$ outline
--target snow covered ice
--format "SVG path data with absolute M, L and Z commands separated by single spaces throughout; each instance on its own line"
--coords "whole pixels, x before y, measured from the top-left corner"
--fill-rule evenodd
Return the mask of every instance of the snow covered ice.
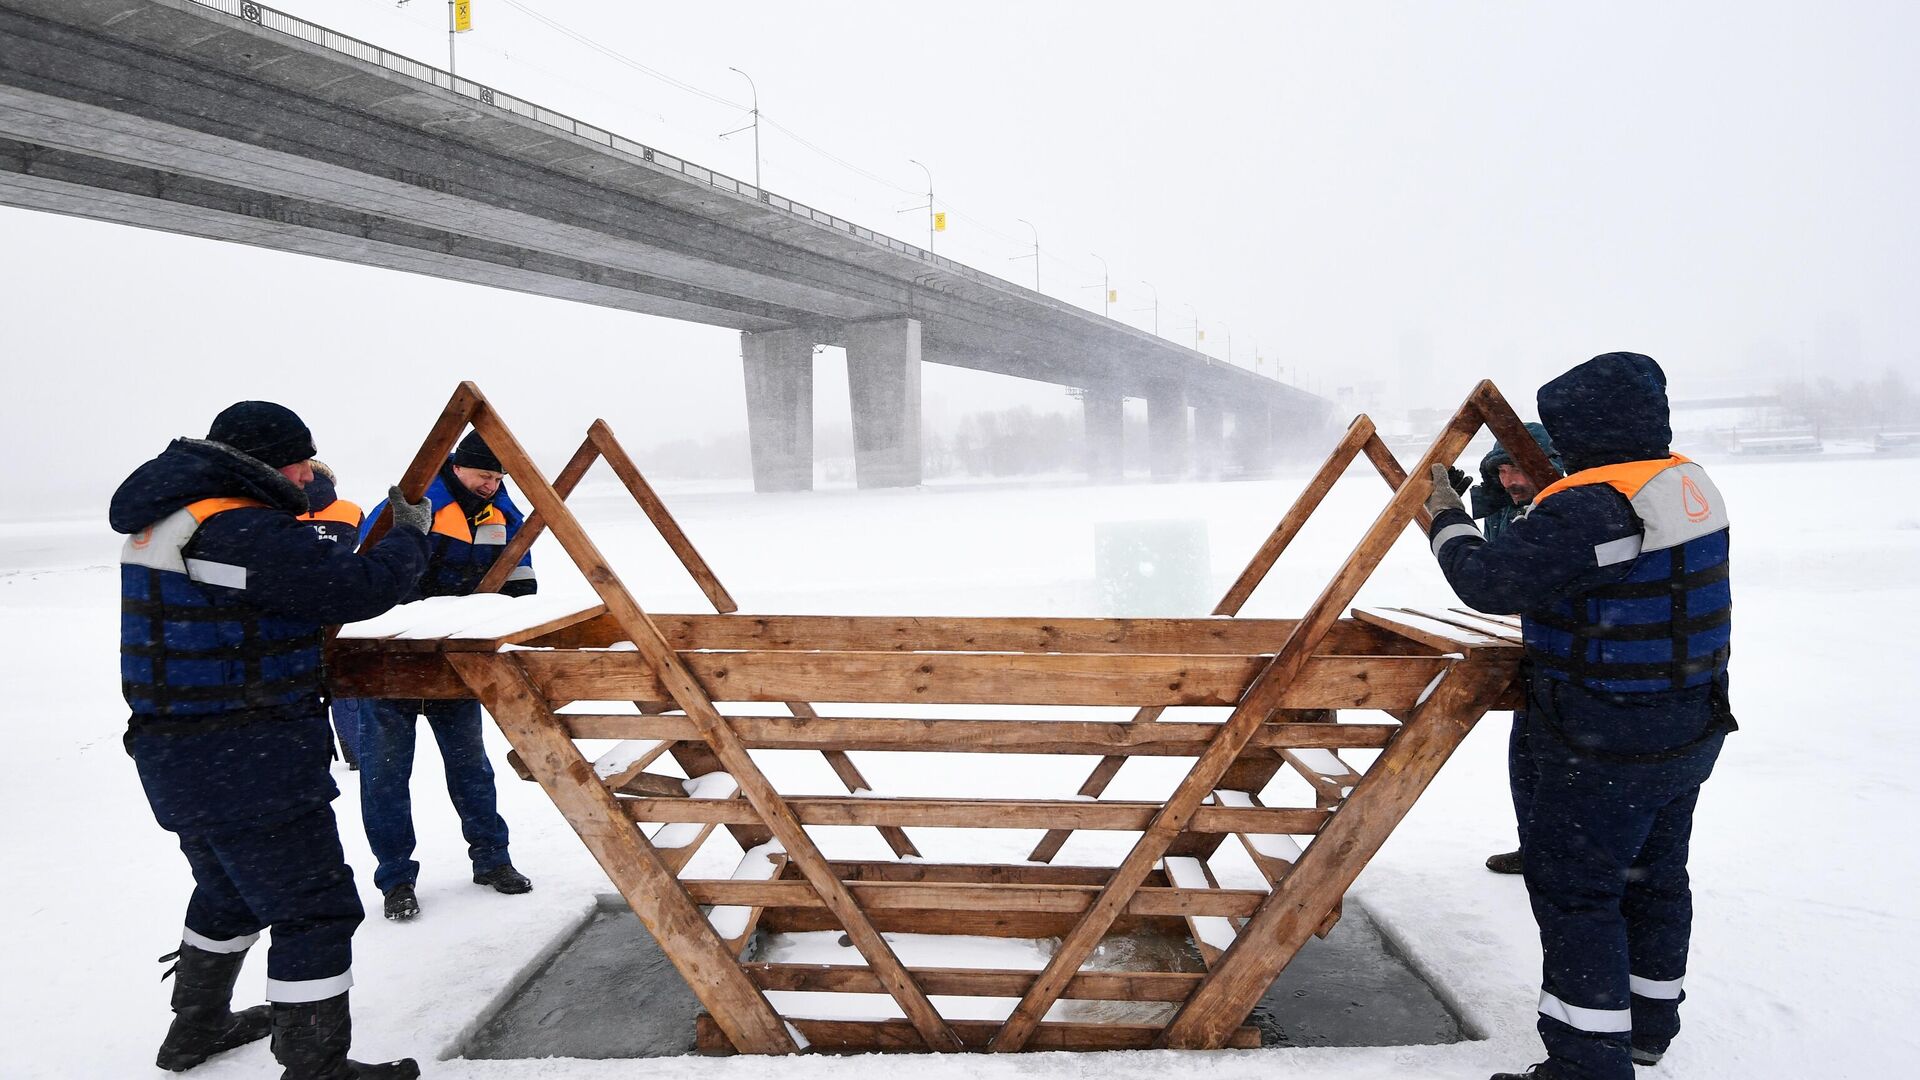
M 1740 724 L 1703 795 L 1691 858 L 1697 914 L 1683 1035 L 1652 1078 L 1869 1077 L 1920 1057 L 1912 973 L 1920 964 L 1920 866 L 1908 828 L 1920 808 L 1913 614 L 1920 606 L 1920 460 L 1860 458 L 1839 462 L 1709 463 L 1732 506 L 1740 563 L 1733 693 Z M 9 1034 L 0 1069 L 7 1078 L 146 1076 L 167 1016 L 156 956 L 174 947 L 190 880 L 169 836 L 152 823 L 120 740 L 127 714 L 114 677 L 118 538 L 92 521 L 0 525 L 0 722 L 12 766 L 0 795 L 9 886 L 0 897 L 8 932 L 0 1011 Z M 1220 593 L 1300 488 L 1303 474 L 1250 483 L 1027 488 L 939 487 L 864 496 L 841 490 L 786 496 L 666 491 L 672 509 L 747 612 L 1101 615 L 1093 541 L 1103 521 L 1205 521 L 1212 595 Z M 1483 720 L 1351 891 L 1481 1038 L 1449 1046 L 1341 1049 L 915 1058 L 919 1076 L 1320 1078 L 1477 1077 L 1538 1059 L 1533 1028 L 1539 957 L 1522 884 L 1481 869 L 1485 854 L 1510 847 L 1513 827 L 1504 774 L 1506 715 Z M 506 898 L 469 884 L 455 815 L 440 800 L 419 800 L 422 917 L 404 925 L 371 918 L 356 937 L 355 1050 L 366 1059 L 416 1054 L 433 1078 L 890 1078 L 904 1066 L 897 1058 L 446 1061 L 525 969 L 584 917 L 610 884 L 539 789 L 499 768 L 502 811 L 514 831 L 515 862 L 539 883 L 531 895 Z M 1358 471 L 1347 476 L 1246 609 L 1249 616 L 1297 616 L 1386 498 L 1379 480 Z M 941 756 L 937 776 L 909 756 L 869 753 L 858 758 L 877 792 L 1069 796 L 1082 774 L 1035 775 L 1036 758 Z M 640 601 L 652 611 L 707 611 L 704 599 L 631 506 L 583 491 L 586 523 Z M 1449 606 L 1453 601 L 1423 544 L 1406 537 L 1360 596 L 1359 604 Z M 352 772 L 337 771 L 341 833 L 368 909 L 378 912 Z M 783 789 L 827 793 L 834 780 L 816 754 L 756 753 Z M 1186 762 L 1139 758 L 1109 792 L 1118 799 L 1165 792 Z M 194 1073 L 212 1080 L 275 1074 L 264 1042 L 214 1060 Z M 873 830 L 820 829 L 828 854 L 884 857 Z M 969 849 L 977 859 L 1023 859 L 1037 834 L 1007 831 Z M 1079 833 L 1061 860 L 1111 859 L 1128 837 Z M 742 854 L 718 833 L 690 872 L 728 877 Z M 558 552 L 544 539 L 535 555 L 554 592 L 574 586 Z M 259 1000 L 265 957 L 248 961 L 235 1001 Z M 956 851 L 957 831 L 914 830 L 930 855 Z M 421 753 L 415 790 L 439 786 L 437 755 Z M 565 447 L 534 446 L 542 461 L 555 462 Z M 507 747 L 488 734 L 496 764 Z

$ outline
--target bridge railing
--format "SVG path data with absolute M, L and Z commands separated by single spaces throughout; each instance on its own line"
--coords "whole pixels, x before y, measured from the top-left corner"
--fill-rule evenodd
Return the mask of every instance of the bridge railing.
M 414 59 L 249 0 L 189 0 L 194 4 L 352 57 L 394 73 L 452 91 L 480 103 L 568 133 L 715 188 L 739 195 L 821 226 L 871 242 L 953 273 L 1006 288 L 1025 289 L 1014 283 L 790 199 L 575 118 Z

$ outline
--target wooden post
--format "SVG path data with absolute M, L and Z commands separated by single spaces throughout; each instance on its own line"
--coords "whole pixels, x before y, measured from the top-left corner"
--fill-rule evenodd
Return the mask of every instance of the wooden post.
M 744 795 L 846 931 L 851 942 L 876 971 L 930 1050 L 959 1051 L 961 1040 L 938 1013 L 824 859 L 779 794 L 765 778 L 701 686 L 622 583 L 566 505 L 498 415 L 481 399 L 471 420 L 510 473 L 521 478 L 520 487 L 606 605 L 608 611 L 656 673 L 676 703 L 701 728 L 703 738 Z
M 1562 474 L 1526 429 L 1515 411 L 1491 381 L 1483 381 L 1474 391 L 1473 400 L 1482 420 L 1508 452 L 1517 466 L 1542 490 L 1553 482 L 1561 478 Z
M 514 567 L 546 529 L 544 517 L 536 510 L 532 510 L 523 521 L 521 527 L 507 543 L 474 591 L 481 593 L 495 592 L 502 586 Z M 569 496 L 600 455 L 593 437 L 589 434 L 553 481 L 553 488 L 562 500 Z
M 1281 697 L 1308 660 L 1312 652 L 1350 602 L 1428 495 L 1431 485 L 1421 478 L 1403 484 L 1272 660 L 1247 689 L 1238 706 L 1124 860 L 1093 905 L 1063 941 L 1030 991 L 1024 996 L 990 1046 L 996 1052 L 1022 1050 L 1047 1011 L 1125 907 L 1128 900 L 1244 748 L 1258 726 L 1281 704 Z M 1480 423 L 1472 397 L 1459 410 L 1423 458 L 1415 478 L 1423 477 L 1432 463 L 1456 459 Z
M 1252 1009 L 1280 971 L 1317 928 L 1485 710 L 1488 701 L 1512 675 L 1498 666 L 1467 661 L 1454 665 L 1366 774 L 1349 800 L 1310 843 L 1290 873 L 1283 877 L 1197 990 L 1188 998 L 1155 1045 L 1176 1048 L 1217 1048 Z
M 442 464 L 453 450 L 474 412 L 485 401 L 476 385 L 469 380 L 459 384 L 433 425 L 415 457 L 403 474 L 398 486 L 409 501 L 416 501 L 423 497 Z M 369 530 L 361 548 L 369 548 L 383 537 L 391 524 L 390 509 L 384 510 Z
M 738 606 L 646 480 L 604 420 L 596 419 L 589 429 L 588 440 L 593 443 L 717 611 L 723 615 L 738 611 Z
M 662 865 L 650 843 L 626 818 L 613 794 L 598 780 L 565 729 L 527 679 L 514 654 L 447 653 L 448 660 L 486 706 L 527 767 L 532 772 L 711 1015 L 736 1047 L 748 1053 L 790 1053 L 798 1050 L 776 1011 L 743 971 L 671 871 Z

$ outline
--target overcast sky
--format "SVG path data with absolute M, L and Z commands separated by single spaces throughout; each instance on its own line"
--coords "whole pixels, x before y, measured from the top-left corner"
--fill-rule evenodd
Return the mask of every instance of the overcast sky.
M 765 187 L 917 243 L 926 241 L 924 216 L 909 212 L 928 164 L 951 225 L 938 251 L 1031 285 L 1029 219 L 1039 231 L 1043 290 L 1094 307 L 1103 255 L 1121 299 L 1113 315 L 1149 327 L 1154 282 L 1162 334 L 1191 343 L 1196 312 L 1209 352 L 1251 365 L 1255 349 L 1318 391 L 1373 384 L 1388 405 L 1451 404 L 1482 375 L 1529 403 L 1537 382 L 1598 351 L 1633 348 L 1662 360 L 1679 396 L 1767 386 L 1803 370 L 1920 373 L 1920 82 L 1912 59 L 1920 12 L 1914 3 L 1297 3 L 639 4 L 599 0 L 473 0 L 476 29 L 458 42 L 461 73 L 741 178 L 753 176 L 751 139 L 718 135 L 743 123 L 749 71 L 766 115 L 813 145 L 768 126 L 761 138 Z M 178 434 L 201 434 L 219 407 L 246 396 L 282 400 L 309 418 L 323 451 L 367 489 L 397 473 L 457 378 L 474 378 L 556 468 L 592 416 L 605 416 L 633 447 L 745 427 L 737 335 L 726 331 L 207 241 L 0 208 L 0 287 L 9 379 L 0 421 L 11 492 L 0 517 L 96 511 L 119 478 Z M 281 9 L 444 67 L 446 6 L 437 0 L 278 0 Z M 924 382 L 932 421 L 1013 403 L 1072 408 L 1061 388 L 930 367 Z M 845 419 L 843 368 L 821 363 L 819 418 Z M 622 63 L 528 14 L 533 11 L 701 94 Z

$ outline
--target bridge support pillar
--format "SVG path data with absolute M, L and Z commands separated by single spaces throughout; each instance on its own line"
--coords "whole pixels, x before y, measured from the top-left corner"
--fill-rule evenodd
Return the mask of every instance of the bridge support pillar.
M 1187 406 L 1183 390 L 1177 386 L 1165 386 L 1151 390 L 1148 397 L 1148 423 L 1150 470 L 1153 481 L 1176 481 L 1185 477 L 1189 463 Z
M 856 485 L 860 488 L 915 486 L 922 482 L 921 323 L 917 319 L 899 318 L 847 325 L 845 335 L 855 454 Z
M 1193 432 L 1195 471 L 1196 476 L 1203 479 L 1216 479 L 1222 474 L 1224 463 L 1224 408 L 1217 402 L 1195 403 L 1193 414 Z
M 1082 391 L 1085 426 L 1087 468 L 1090 478 L 1096 482 L 1119 482 L 1124 475 L 1124 400 L 1117 392 L 1088 388 Z
M 1235 430 L 1232 447 L 1234 459 L 1244 476 L 1264 476 L 1270 473 L 1274 459 L 1273 426 L 1270 408 L 1262 403 L 1256 403 L 1235 412 Z
M 758 492 L 804 491 L 813 489 L 814 342 L 809 332 L 798 329 L 741 334 L 754 488 Z

